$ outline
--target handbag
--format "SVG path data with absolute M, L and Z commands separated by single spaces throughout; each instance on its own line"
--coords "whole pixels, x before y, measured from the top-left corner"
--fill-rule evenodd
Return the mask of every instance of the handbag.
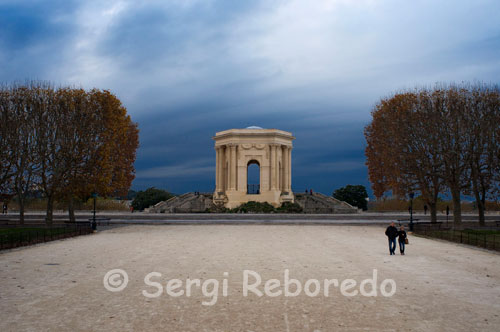
M 405 244 L 409 244 L 409 242 L 408 238 L 405 238 Z

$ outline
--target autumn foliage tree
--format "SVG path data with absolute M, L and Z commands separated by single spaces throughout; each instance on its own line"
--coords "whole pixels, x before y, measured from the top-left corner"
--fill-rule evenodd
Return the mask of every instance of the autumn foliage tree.
M 366 153 L 369 176 L 375 196 L 380 197 L 389 191 L 400 196 L 405 196 L 412 192 L 418 192 L 431 209 L 431 222 L 436 222 L 436 204 L 440 194 L 449 192 L 452 197 L 455 223 L 461 223 L 460 203 L 462 194 L 471 194 L 476 197 L 480 223 L 484 223 L 485 196 L 493 195 L 498 184 L 499 159 L 500 95 L 498 87 L 480 84 L 474 85 L 464 84 L 460 86 L 437 86 L 433 89 L 422 88 L 398 93 L 389 98 L 383 99 L 378 103 L 372 113 L 372 122 L 364 129 L 367 142 Z
M 138 130 L 118 98 L 108 91 L 95 89 L 90 91 L 66 87 L 55 89 L 50 84 L 41 82 L 33 82 L 20 86 L 13 85 L 0 88 L 0 107 L 2 123 L 0 142 L 2 146 L 2 152 L 0 156 L 2 163 L 1 184 L 2 191 L 14 190 L 21 202 L 23 193 L 35 189 L 42 190 L 47 200 L 46 222 L 51 224 L 54 201 L 67 201 L 70 220 L 74 220 L 73 203 L 74 198 L 85 199 L 95 192 L 102 196 L 126 193 L 134 177 L 134 169 L 135 153 L 138 146 Z M 22 216 L 23 207 L 20 203 Z
M 73 98 L 70 102 L 76 103 L 77 107 L 85 111 L 78 113 L 77 117 L 67 120 L 83 124 L 76 128 L 70 127 L 66 140 L 72 148 L 67 151 L 66 160 L 72 173 L 65 179 L 61 198 L 68 200 L 70 219 L 74 221 L 73 204 L 73 198 L 85 199 L 92 193 L 97 193 L 102 196 L 125 196 L 129 189 L 134 178 L 134 164 L 138 142 L 138 132 L 137 125 L 133 122 L 118 98 L 108 91 L 94 90 L 89 92 L 72 90 Z M 66 91 L 65 95 L 69 96 L 71 91 Z M 68 105 L 65 109 L 72 109 Z
M 394 97 L 380 102 L 373 111 L 373 122 L 364 129 L 367 142 L 366 152 L 369 177 L 372 183 L 375 196 L 380 197 L 387 191 L 392 191 L 395 195 L 404 196 L 415 191 L 419 190 L 430 208 L 432 221 L 436 221 L 436 207 L 438 195 L 443 189 L 439 174 L 442 164 L 436 148 L 435 136 L 423 135 L 421 123 L 427 118 L 425 112 L 414 112 L 418 107 L 419 99 L 417 93 L 409 92 L 395 95 Z

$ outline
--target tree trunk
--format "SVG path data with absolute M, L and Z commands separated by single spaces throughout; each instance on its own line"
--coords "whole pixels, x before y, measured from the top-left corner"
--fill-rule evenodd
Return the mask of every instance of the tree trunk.
M 436 223 L 437 221 L 437 203 L 428 203 L 430 208 L 431 222 L 432 223 Z
M 483 197 L 481 197 L 481 195 L 479 187 L 480 186 L 478 176 L 477 178 L 477 173 L 475 169 L 473 164 L 471 168 L 472 172 L 472 189 L 475 197 L 476 205 L 478 210 L 479 224 L 480 226 L 484 226 L 485 224 L 484 209 L 485 211 L 485 203 L 484 199 L 485 197 L 485 193 L 483 190 Z
M 53 221 L 53 211 L 54 199 L 52 195 L 51 195 L 46 198 L 48 198 L 47 202 L 46 219 L 46 224 L 50 225 Z
M 69 220 L 71 223 L 75 223 L 74 203 L 74 199 L 73 196 L 71 196 L 69 197 L 68 206 Z
M 23 196 L 22 195 L 18 195 L 19 207 L 19 222 L 22 226 L 23 225 L 25 220 L 24 215 L 25 210 L 24 205 L 25 201 Z
M 461 203 L 460 190 L 451 190 L 453 205 L 453 216 L 454 224 L 458 226 L 459 225 L 461 225 Z
M 486 193 L 484 190 L 482 193 L 481 201 L 480 199 L 482 206 L 482 216 L 481 214 L 479 215 L 480 221 L 479 221 L 481 226 L 484 226 L 485 224 L 485 220 L 486 202 Z
M 479 192 L 476 189 L 474 193 L 475 194 L 476 204 L 478 211 L 479 220 L 479 224 L 480 226 L 484 226 L 485 224 L 485 212 L 484 214 L 485 207 L 483 201 L 480 196 Z
M 19 185 L 19 181 L 16 180 L 15 192 L 17 196 L 19 204 L 19 222 L 20 224 L 24 224 L 24 211 L 25 213 L 24 204 L 24 197 L 23 193 L 22 186 Z

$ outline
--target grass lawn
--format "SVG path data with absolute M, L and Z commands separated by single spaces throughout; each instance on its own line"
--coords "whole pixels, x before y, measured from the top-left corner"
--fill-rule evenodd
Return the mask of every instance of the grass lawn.
M 0 227 L 0 249 L 6 249 L 26 245 L 54 240 L 67 237 L 85 234 L 89 233 L 89 229 L 83 227 L 79 227 L 75 225 L 67 225 L 69 226 L 38 227 Z

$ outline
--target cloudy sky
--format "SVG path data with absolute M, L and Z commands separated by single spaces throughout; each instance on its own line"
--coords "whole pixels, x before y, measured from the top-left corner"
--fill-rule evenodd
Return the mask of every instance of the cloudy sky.
M 0 81 L 49 80 L 56 84 L 111 90 L 120 98 L 141 129 L 134 188 L 141 189 L 154 186 L 180 193 L 188 191 L 212 191 L 214 186 L 215 160 L 212 137 L 217 131 L 254 125 L 291 131 L 296 137 L 293 153 L 293 190 L 300 191 L 309 188 L 329 194 L 336 188 L 348 184 L 369 185 L 365 164 L 363 128 L 370 120 L 370 112 L 379 99 L 401 89 L 441 82 L 481 81 L 500 84 L 500 0 L 324 0 L 258 1 L 170 0 L 142 1 L 0 0 Z

